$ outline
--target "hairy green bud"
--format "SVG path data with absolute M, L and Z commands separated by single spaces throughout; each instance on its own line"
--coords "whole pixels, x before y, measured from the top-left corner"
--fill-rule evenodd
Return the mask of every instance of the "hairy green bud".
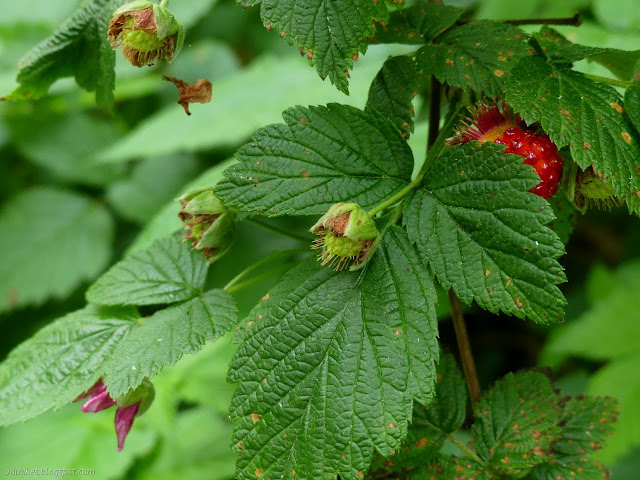
M 350 264 L 350 270 L 361 269 L 371 256 L 377 245 L 379 233 L 372 217 L 358 205 L 354 203 L 339 203 L 332 206 L 318 221 L 310 230 L 313 234 L 318 236 L 312 248 L 321 248 L 322 252 L 318 256 L 323 265 L 335 266 L 335 270 L 341 270 Z
M 122 46 L 124 55 L 133 66 L 141 67 L 153 64 L 156 59 L 170 61 L 179 53 L 184 41 L 184 30 L 182 26 L 165 6 L 154 3 L 148 0 L 137 0 L 124 5 L 115 11 L 108 28 L 108 39 L 114 49 Z
M 228 252 L 235 240 L 236 232 L 236 224 L 234 214 L 226 208 L 216 196 L 212 187 L 205 187 L 190 192 L 179 198 L 182 208 L 178 215 L 187 229 L 184 239 L 193 241 L 193 248 L 202 252 L 209 263 L 214 262 Z

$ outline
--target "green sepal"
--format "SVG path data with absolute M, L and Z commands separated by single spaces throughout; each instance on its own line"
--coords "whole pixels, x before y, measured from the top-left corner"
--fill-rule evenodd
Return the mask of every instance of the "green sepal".
M 152 403 L 155 397 L 155 389 L 151 381 L 145 377 L 140 385 L 136 388 L 115 400 L 118 407 L 126 407 L 134 404 L 140 402 L 140 404 L 137 415 L 141 415 L 146 412 Z

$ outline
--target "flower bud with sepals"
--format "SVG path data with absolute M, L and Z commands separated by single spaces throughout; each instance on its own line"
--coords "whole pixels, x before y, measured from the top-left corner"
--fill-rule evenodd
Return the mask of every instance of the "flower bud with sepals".
M 334 270 L 341 270 L 350 264 L 350 270 L 356 270 L 362 268 L 366 262 L 370 259 L 379 239 L 379 232 L 372 217 L 358 205 L 354 203 L 339 203 L 332 206 L 309 231 L 318 237 L 311 248 L 322 248 L 322 251 L 318 257 L 323 265 L 335 266 Z
M 148 0 L 137 0 L 126 4 L 114 12 L 108 27 L 108 39 L 114 49 L 122 45 L 125 58 L 134 66 L 141 67 L 154 64 L 155 59 L 167 61 L 171 61 L 180 51 L 184 42 L 184 29 L 165 6 L 166 1 L 159 5 Z
M 216 196 L 212 187 L 206 187 L 190 192 L 179 198 L 182 208 L 178 214 L 187 230 L 184 239 L 193 241 L 192 248 L 201 251 L 209 263 L 214 262 L 228 252 L 235 240 L 236 232 L 235 214 L 228 210 Z

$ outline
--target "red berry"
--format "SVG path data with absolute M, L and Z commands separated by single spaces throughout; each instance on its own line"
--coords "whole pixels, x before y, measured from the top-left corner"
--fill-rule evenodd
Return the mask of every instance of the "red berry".
M 517 114 L 513 114 L 507 105 L 503 102 L 501 106 L 482 104 L 472 111 L 473 117 L 469 123 L 465 123 L 458 131 L 456 139 L 453 143 L 460 142 L 465 143 L 474 139 L 480 143 L 493 142 L 502 144 L 507 147 L 505 153 L 511 153 L 523 156 L 525 164 L 532 165 L 542 182 L 530 191 L 546 199 L 553 197 L 557 191 L 562 172 L 562 158 L 559 154 L 555 145 L 546 134 L 539 134 L 527 129 L 523 122 Z
M 493 142 L 508 146 L 505 153 L 511 153 L 519 155 L 525 158 L 524 164 L 532 165 L 542 182 L 530 191 L 546 199 L 552 198 L 556 194 L 561 176 L 563 163 L 555 145 L 546 134 L 538 134 L 529 130 L 524 131 L 516 127 L 511 127 L 505 131 L 503 135 Z

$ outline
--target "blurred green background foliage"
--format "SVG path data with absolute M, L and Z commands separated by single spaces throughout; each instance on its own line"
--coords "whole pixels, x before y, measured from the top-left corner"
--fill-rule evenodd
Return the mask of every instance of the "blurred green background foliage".
M 147 245 L 154 239 L 179 228 L 175 198 L 190 188 L 215 183 L 237 149 L 258 127 L 281 120 L 281 112 L 289 106 L 323 104 L 334 101 L 364 107 L 370 82 L 389 54 L 406 52 L 407 46 L 373 46 L 359 59 L 351 77 L 349 97 L 322 81 L 297 51 L 261 25 L 257 7 L 244 10 L 232 0 L 173 0 L 170 6 L 187 31 L 184 50 L 172 64 L 142 69 L 132 67 L 118 55 L 114 115 L 95 106 L 94 95 L 79 89 L 72 78 L 57 81 L 46 98 L 32 102 L 0 102 L 0 324 L 0 358 L 51 320 L 83 306 L 86 286 L 125 252 Z M 483 387 L 507 372 L 537 365 L 551 365 L 560 387 L 569 394 L 613 395 L 620 400 L 621 413 L 616 432 L 598 458 L 611 467 L 613 480 L 636 480 L 640 467 L 640 221 L 621 207 L 610 212 L 593 210 L 579 219 L 563 260 L 570 281 L 563 288 L 569 301 L 565 323 L 548 328 L 470 308 L 467 318 Z M 233 479 L 234 459 L 229 447 L 231 428 L 227 413 L 233 387 L 225 381 L 227 366 L 235 347 L 227 340 L 209 346 L 195 356 L 187 356 L 154 379 L 158 396 L 149 412 L 137 420 L 124 452 L 117 454 L 111 414 L 83 415 L 76 404 L 0 430 L 0 465 L 3 473 L 11 468 L 94 468 L 96 479 Z M 585 23 L 580 27 L 557 28 L 572 40 L 586 45 L 640 50 L 640 3 L 636 0 L 488 0 L 477 2 L 460 0 L 447 3 L 471 8 L 473 17 L 494 19 L 571 16 L 579 10 Z M 19 58 L 53 32 L 82 2 L 78 0 L 23 0 L 3 3 L 0 16 L 0 96 L 15 90 Z M 286 240 L 245 225 L 232 252 L 210 270 L 209 285 L 225 285 L 235 271 L 268 254 L 274 248 L 287 248 Z M 194 106 L 189 118 L 176 103 L 176 87 L 160 79 L 163 74 L 194 81 L 205 76 L 213 83 L 213 102 Z M 416 100 L 417 128 L 410 141 L 417 159 L 422 158 L 427 128 L 425 102 L 421 96 Z M 236 295 L 242 316 L 277 280 L 276 275 Z M 444 301 L 441 319 L 441 342 L 455 352 L 455 339 Z M 580 61 L 577 70 L 608 76 L 603 67 Z M 314 222 L 304 218 L 278 220 L 306 225 Z M 279 262 L 282 273 L 290 266 Z

